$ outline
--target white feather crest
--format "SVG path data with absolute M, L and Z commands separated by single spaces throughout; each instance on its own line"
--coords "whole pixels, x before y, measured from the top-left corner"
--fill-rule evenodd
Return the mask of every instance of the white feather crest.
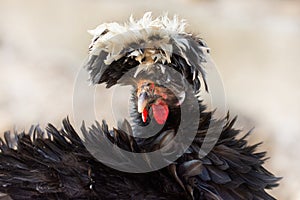
M 122 25 L 118 23 L 106 23 L 99 25 L 96 29 L 88 31 L 93 37 L 92 42 L 90 46 L 90 55 L 99 55 L 100 51 L 104 51 L 108 53 L 105 63 L 108 65 L 123 56 L 122 51 L 131 44 L 134 43 L 140 44 L 141 41 L 144 41 L 144 48 L 158 48 L 163 50 L 165 54 L 159 55 L 154 55 L 155 58 L 161 57 L 160 61 L 164 62 L 166 61 L 170 61 L 170 57 L 172 53 L 172 45 L 168 42 L 172 37 L 176 42 L 179 39 L 175 37 L 181 34 L 186 34 L 185 30 L 186 22 L 184 19 L 179 19 L 176 15 L 172 18 L 169 18 L 167 14 L 161 16 L 153 19 L 151 12 L 147 12 L 141 19 L 137 20 L 132 17 L 134 16 L 129 17 L 129 22 L 125 23 Z M 149 38 L 152 36 L 159 36 L 157 40 L 152 40 L 149 43 Z

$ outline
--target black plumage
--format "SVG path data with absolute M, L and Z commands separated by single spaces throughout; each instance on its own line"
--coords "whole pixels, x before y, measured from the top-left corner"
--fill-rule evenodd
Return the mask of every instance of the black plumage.
M 33 127 L 28 133 L 14 134 L 13 141 L 9 132 L 5 134 L 5 141 L 1 140 L 0 169 L 0 191 L 8 194 L 14 199 L 151 199 L 263 199 L 274 199 L 264 191 L 277 186 L 278 178 L 275 177 L 263 167 L 265 152 L 255 152 L 257 145 L 247 145 L 246 138 L 248 134 L 239 139 L 235 138 L 241 132 L 232 128 L 235 120 L 226 119 L 227 123 L 215 147 L 206 157 L 199 159 L 197 152 L 210 117 L 210 113 L 206 113 L 201 120 L 199 132 L 189 150 L 174 163 L 163 169 L 153 172 L 138 174 L 121 172 L 110 168 L 95 159 L 86 148 L 83 142 L 72 127 L 68 119 L 63 120 L 63 128 L 59 130 L 49 124 L 45 132 L 38 127 Z M 146 149 L 151 151 L 159 145 L 163 145 L 164 140 L 156 140 L 159 136 L 151 140 L 152 144 L 148 142 L 136 142 L 135 138 L 128 136 L 124 131 L 115 129 L 113 135 L 109 131 L 105 122 L 101 125 L 97 123 L 89 129 L 82 125 L 82 132 L 88 145 L 101 145 L 101 138 L 106 137 L 116 145 L 131 152 L 140 152 Z M 165 132 L 165 134 L 173 135 L 173 132 Z

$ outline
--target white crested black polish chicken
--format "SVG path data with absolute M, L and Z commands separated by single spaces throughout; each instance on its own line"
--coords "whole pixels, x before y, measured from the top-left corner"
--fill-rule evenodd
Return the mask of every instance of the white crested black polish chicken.
M 169 19 L 166 15 L 152 20 L 151 13 L 146 13 L 142 19 L 138 20 L 131 18 L 127 24 L 109 23 L 101 25 L 91 32 L 94 36 L 90 49 L 90 57 L 86 67 L 90 75 L 90 79 L 93 84 L 104 84 L 108 87 L 118 85 L 129 85 L 133 86 L 131 102 L 131 123 L 124 121 L 118 128 L 110 129 L 104 121 L 88 128 L 83 124 L 79 135 L 67 119 L 63 120 L 63 127 L 59 129 L 49 124 L 45 131 L 34 125 L 28 132 L 16 133 L 6 132 L 0 142 L 0 192 L 7 194 L 13 199 L 100 199 L 109 200 L 118 199 L 123 200 L 132 199 L 161 200 L 169 199 L 188 200 L 234 200 L 239 199 L 268 200 L 275 199 L 265 191 L 277 187 L 279 179 L 263 167 L 266 152 L 255 152 L 259 144 L 249 145 L 246 139 L 249 133 L 240 136 L 241 131 L 233 128 L 236 118 L 232 119 L 228 116 L 223 119 L 213 120 L 213 112 L 209 111 L 199 96 L 200 90 L 208 91 L 209 87 L 206 80 L 204 66 L 206 61 L 205 56 L 209 51 L 202 39 L 185 32 L 185 22 L 176 17 Z M 183 153 L 178 154 L 176 161 L 165 159 L 168 163 L 165 167 L 146 172 L 132 173 L 116 169 L 98 160 L 96 155 L 101 155 L 101 147 L 108 139 L 114 146 L 127 152 L 138 153 L 153 152 L 172 143 L 171 147 L 163 152 L 169 155 L 178 150 Z M 205 141 L 213 144 L 212 150 L 206 153 L 200 150 L 209 129 L 215 130 L 211 126 L 212 121 L 216 124 L 223 123 L 220 135 L 215 142 Z M 180 141 L 172 141 L 178 134 L 193 131 L 191 127 L 196 127 L 194 137 L 180 138 L 190 141 L 190 145 L 185 149 Z M 122 163 L 127 158 L 120 152 L 111 154 L 111 159 L 120 159 L 120 165 L 139 170 L 131 161 Z M 186 119 L 181 117 L 183 113 L 196 114 L 197 118 Z M 144 162 L 150 166 L 157 165 L 154 161 L 145 157 Z M 150 137 L 143 137 L 149 132 L 157 131 Z

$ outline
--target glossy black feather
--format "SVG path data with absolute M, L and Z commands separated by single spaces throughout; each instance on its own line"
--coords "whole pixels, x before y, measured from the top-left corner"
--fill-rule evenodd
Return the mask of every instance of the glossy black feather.
M 16 139 L 10 139 L 10 133 L 6 132 L 5 141 L 1 141 L 0 166 L 0 191 L 8 194 L 14 199 L 38 198 L 59 199 L 68 198 L 79 199 L 202 199 L 243 199 L 247 198 L 256 199 L 274 199 L 264 191 L 277 186 L 278 179 L 262 167 L 263 161 L 262 155 L 254 153 L 256 145 L 252 146 L 247 145 L 244 138 L 237 139 L 238 131 L 232 129 L 232 123 L 228 122 L 224 128 L 220 138 L 214 148 L 206 157 L 199 159 L 198 152 L 194 150 L 199 144 L 200 139 L 205 135 L 202 130 L 206 128 L 204 119 L 211 113 L 204 113 L 201 118 L 202 124 L 196 137 L 199 141 L 192 144 L 188 152 L 168 167 L 151 173 L 133 174 L 121 172 L 110 168 L 97 161 L 84 146 L 84 144 L 67 119 L 63 121 L 63 129 L 59 130 L 49 124 L 46 129 L 47 135 L 38 126 L 29 133 L 22 133 L 17 135 Z M 131 131 L 131 127 L 127 121 L 123 123 L 122 129 L 115 129 L 112 136 L 105 122 L 101 126 L 98 122 L 88 130 L 83 124 L 82 131 L 86 143 L 93 144 L 96 150 L 101 143 L 100 137 L 106 137 L 116 145 L 128 151 L 139 152 L 146 150 L 152 150 L 154 146 L 165 140 L 159 135 L 150 141 L 137 141 L 134 137 L 127 135 L 125 131 Z M 17 143 L 17 149 L 12 149 L 13 143 Z

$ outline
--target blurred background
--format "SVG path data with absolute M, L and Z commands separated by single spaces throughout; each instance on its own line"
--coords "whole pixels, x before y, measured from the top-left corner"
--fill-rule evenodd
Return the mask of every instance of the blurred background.
M 264 141 L 259 150 L 268 150 L 268 154 L 271 158 L 265 165 L 278 176 L 284 176 L 280 187 L 270 192 L 279 199 L 300 199 L 300 160 L 298 154 L 300 150 L 300 39 L 300 1 L 286 0 L 254 0 L 250 1 L 234 0 L 167 0 L 163 1 L 115 0 L 106 1 L 102 0 L 47 0 L 43 1 L 33 0 L 22 1 L 12 0 L 0 0 L 0 129 L 1 133 L 9 129 L 28 130 L 31 124 L 39 124 L 43 127 L 50 122 L 59 127 L 62 119 L 69 115 L 72 121 L 72 99 L 74 84 L 78 72 L 88 52 L 88 47 L 91 37 L 86 30 L 95 28 L 99 23 L 115 21 L 125 22 L 132 13 L 136 18 L 141 17 L 145 11 L 152 11 L 155 17 L 166 11 L 171 15 L 176 14 L 188 21 L 188 30 L 194 33 L 198 33 L 204 38 L 211 49 L 211 55 L 217 65 L 223 81 L 227 98 L 227 103 L 232 115 L 239 115 L 238 129 L 242 127 L 246 131 L 254 126 L 255 130 L 251 136 L 251 143 Z M 101 101 L 97 107 L 100 111 L 110 103 L 110 97 L 104 91 L 101 96 Z M 102 112 L 103 117 L 110 113 Z M 128 104 L 121 101 L 119 105 Z M 80 109 L 85 110 L 85 104 Z

